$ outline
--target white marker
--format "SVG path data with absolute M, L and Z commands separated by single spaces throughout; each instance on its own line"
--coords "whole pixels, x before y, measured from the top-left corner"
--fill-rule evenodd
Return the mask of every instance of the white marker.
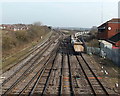
M 105 74 L 109 74 L 108 73 L 105 69 Z
M 118 83 L 115 83 L 115 86 L 118 87 Z
M 0 77 L 1 79 L 5 79 L 5 77 Z
M 100 71 L 103 72 L 103 70 Z

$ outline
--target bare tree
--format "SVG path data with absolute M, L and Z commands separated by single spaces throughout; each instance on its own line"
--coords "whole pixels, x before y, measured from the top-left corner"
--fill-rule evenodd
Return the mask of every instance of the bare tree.
M 33 25 L 37 26 L 41 26 L 42 24 L 40 21 L 38 22 L 34 22 L 34 24 Z
M 98 31 L 97 27 L 95 26 L 93 26 L 90 31 L 91 35 L 96 36 Z

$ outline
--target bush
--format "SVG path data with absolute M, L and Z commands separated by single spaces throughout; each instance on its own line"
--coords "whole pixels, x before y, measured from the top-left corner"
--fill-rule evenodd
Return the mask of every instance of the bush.
M 28 42 L 29 39 L 28 36 L 29 38 L 28 33 L 27 31 L 18 31 L 14 33 L 16 34 L 15 35 L 18 40 L 24 42 Z
M 9 31 L 5 32 L 7 31 L 2 32 L 3 36 L 2 37 L 2 45 L 3 51 L 6 51 L 18 46 L 19 48 L 19 46 L 23 46 L 24 44 L 29 43 L 35 39 L 37 38 L 40 39 L 42 38 L 40 37 L 48 33 L 49 31 L 50 33 L 50 29 L 46 26 L 37 26 L 33 25 L 28 29 L 30 30 L 19 31 L 15 31 L 11 32 L 13 31 Z
M 4 36 L 2 40 L 2 49 L 5 50 L 10 49 L 16 46 L 17 46 L 17 41 L 13 38 L 9 36 Z

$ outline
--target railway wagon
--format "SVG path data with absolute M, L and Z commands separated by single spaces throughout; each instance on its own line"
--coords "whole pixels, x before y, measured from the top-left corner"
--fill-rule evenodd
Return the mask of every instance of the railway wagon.
M 84 52 L 84 45 L 82 41 L 75 37 L 71 36 L 71 43 L 75 52 Z
M 75 42 L 73 46 L 75 52 L 84 52 L 84 49 L 83 44 L 77 43 Z

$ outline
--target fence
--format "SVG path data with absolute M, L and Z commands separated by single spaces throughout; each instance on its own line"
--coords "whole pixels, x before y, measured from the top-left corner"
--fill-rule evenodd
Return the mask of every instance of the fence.
M 102 48 L 88 47 L 87 48 L 87 54 L 94 54 L 102 56 L 100 57 L 105 57 L 110 59 L 111 60 L 116 64 L 119 66 L 120 66 L 120 49 L 116 49 Z

